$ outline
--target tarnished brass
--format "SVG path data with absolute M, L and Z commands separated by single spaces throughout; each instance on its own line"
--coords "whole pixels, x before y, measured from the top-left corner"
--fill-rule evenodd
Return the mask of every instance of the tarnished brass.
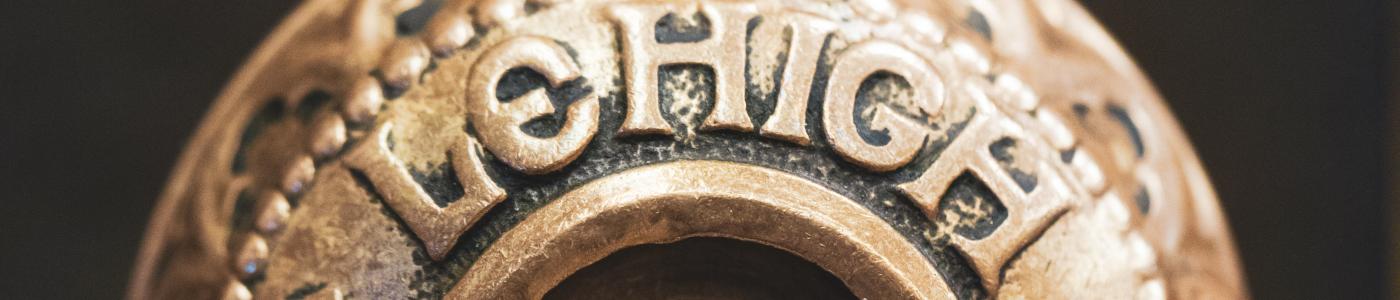
M 128 298 L 316 298 L 587 299 L 654 298 L 1083 299 L 1246 298 L 1242 276 L 1217 200 L 1193 151 L 1151 85 L 1091 17 L 1070 0 L 808 1 L 308 0 L 274 32 L 219 97 L 186 151 L 156 209 L 131 282 Z

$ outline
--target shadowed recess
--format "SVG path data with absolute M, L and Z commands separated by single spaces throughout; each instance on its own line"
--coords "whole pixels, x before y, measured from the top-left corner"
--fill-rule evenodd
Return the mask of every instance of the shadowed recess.
M 970 172 L 964 172 L 954 180 L 947 191 L 940 200 L 937 210 L 936 222 L 953 228 L 953 232 L 969 239 L 976 240 L 982 239 L 994 232 L 1007 218 L 1007 210 L 998 197 L 983 182 Z
M 1023 191 L 1028 193 L 1035 189 L 1038 183 L 1038 180 L 1033 173 L 1026 171 L 1016 164 L 1015 155 L 1018 149 L 1016 140 L 1009 137 L 1004 137 L 992 143 L 989 147 L 989 151 L 996 160 L 1002 169 L 1006 171 Z
M 266 102 L 262 108 L 247 122 L 241 135 L 238 149 L 235 154 L 231 167 L 234 172 L 240 172 L 246 169 L 248 150 L 252 143 L 262 132 L 267 127 L 282 117 L 284 111 L 283 102 L 278 99 L 273 99 Z
M 398 36 L 406 36 L 415 34 L 421 31 L 434 14 L 440 9 L 443 0 L 423 0 L 419 5 L 401 13 L 395 19 L 395 31 Z
M 784 251 L 761 244 L 724 238 L 699 237 L 686 239 L 674 243 L 640 245 L 620 250 L 599 261 L 572 274 L 545 295 L 544 299 L 807 299 L 857 299 L 843 282 L 817 265 Z
M 554 109 L 554 113 L 529 120 L 520 126 L 522 131 L 534 137 L 545 138 L 556 136 L 566 121 L 568 106 L 584 97 L 593 91 L 584 78 L 580 78 L 562 83 L 559 87 L 552 87 L 545 76 L 527 67 L 517 67 L 509 70 L 503 75 L 495 88 L 497 101 L 507 103 L 527 94 L 532 90 L 543 88 Z
M 318 110 L 330 103 L 331 103 L 332 97 L 329 93 L 321 90 L 314 90 L 310 92 L 299 101 L 295 109 L 295 112 L 298 118 L 300 118 L 302 122 L 310 122 Z
M 433 201 L 438 207 L 442 208 L 447 206 L 464 196 L 465 192 L 464 188 L 458 180 L 456 172 L 451 163 L 442 163 L 430 172 L 425 173 L 410 167 L 410 172 L 415 182 L 419 184 L 429 195 Z M 452 161 L 449 156 L 448 161 Z
M 679 133 L 683 136 L 693 136 L 704 118 L 709 115 L 714 105 L 715 95 L 714 70 L 707 65 L 693 64 L 669 64 L 660 66 L 658 71 L 659 93 L 659 105 L 661 113 L 668 123 Z
M 854 107 L 853 121 L 858 133 L 864 141 L 870 144 L 879 146 L 888 144 L 890 140 L 887 129 L 881 129 L 877 130 L 872 128 L 870 122 L 873 118 L 877 109 L 891 109 L 901 115 L 913 117 L 913 113 L 899 110 L 897 106 L 889 103 L 897 101 L 897 98 L 912 98 L 912 88 L 906 79 L 898 75 L 884 71 L 879 71 L 866 78 L 860 85 L 857 91 Z M 886 103 L 882 108 L 878 108 L 877 103 Z M 922 124 L 927 119 L 919 118 Z
M 294 290 L 289 294 L 287 295 L 285 299 L 290 300 L 301 300 L 306 299 L 310 296 L 324 289 L 327 285 L 327 283 L 308 283 Z
M 1143 214 L 1147 214 L 1150 210 L 1151 203 L 1150 196 L 1145 186 L 1140 183 L 1139 182 L 1139 186 L 1134 195 L 1134 201 L 1139 210 Z
M 656 22 L 654 30 L 654 37 L 656 42 L 664 44 L 671 43 L 686 43 L 702 41 L 708 39 L 711 34 L 711 25 L 709 19 L 699 12 L 697 12 L 689 18 L 683 18 L 678 16 L 674 13 L 669 13 Z
M 254 222 L 253 217 L 253 212 L 256 201 L 255 197 L 250 190 L 245 188 L 237 194 L 235 201 L 233 213 L 230 218 L 230 225 L 233 230 L 246 230 L 252 228 Z
M 1107 109 L 1110 115 L 1124 127 L 1128 132 L 1134 147 L 1135 153 L 1138 158 L 1142 158 L 1145 150 L 1142 138 L 1138 126 L 1137 126 L 1124 108 L 1118 105 L 1110 104 Z
M 987 40 L 992 40 L 992 31 L 989 23 L 984 14 L 982 14 L 979 10 L 972 9 L 967 17 L 963 22 Z

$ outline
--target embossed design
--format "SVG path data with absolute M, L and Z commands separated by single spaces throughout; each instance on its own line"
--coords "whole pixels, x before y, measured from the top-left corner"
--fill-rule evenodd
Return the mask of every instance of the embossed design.
M 555 136 L 547 138 L 534 137 L 520 129 L 530 120 L 553 114 L 555 109 L 544 89 L 534 89 L 522 96 L 505 103 L 498 102 L 497 87 L 506 71 L 515 68 L 528 68 L 543 75 L 555 87 L 580 77 L 577 65 L 572 62 L 563 49 L 549 41 L 536 37 L 518 37 L 502 43 L 487 51 L 473 68 L 472 74 L 468 79 L 467 102 L 471 123 L 488 149 L 499 158 L 516 169 L 532 174 L 540 174 L 556 171 L 578 156 L 597 130 L 598 125 L 599 105 L 593 92 L 588 92 L 569 106 L 566 120 Z
M 1028 192 L 1022 190 L 1014 178 L 1002 171 L 998 162 L 988 147 L 1004 137 L 1025 137 L 1025 133 L 1019 126 L 1006 120 L 994 118 L 996 109 L 984 101 L 965 130 L 974 134 L 955 139 L 943 153 L 941 159 L 933 163 L 923 175 L 910 182 L 899 185 L 899 189 L 919 205 L 928 216 L 935 217 L 939 212 L 937 208 L 942 194 L 950 188 L 957 177 L 967 172 L 984 182 L 1005 206 L 1007 217 L 990 235 L 976 239 L 960 235 L 950 236 L 951 243 L 968 256 L 985 287 L 994 292 L 999 285 L 999 275 L 1005 262 L 1048 227 L 1049 223 L 1070 208 L 1069 188 L 1062 182 L 1049 176 L 1033 190 Z M 1053 172 L 1048 164 L 1041 162 L 1034 169 L 1036 174 L 1049 174 Z
M 506 197 L 506 192 L 489 179 L 481 165 L 476 147 L 469 141 L 455 143 L 449 155 L 464 192 L 460 198 L 443 207 L 438 207 L 422 186 L 416 183 L 401 162 L 393 155 L 385 143 L 393 123 L 385 123 L 376 127 L 368 138 L 349 152 L 344 159 L 347 164 L 365 175 L 373 184 L 376 189 L 422 241 L 430 256 L 435 260 L 441 260 L 456 242 L 459 235 L 484 214 L 491 207 Z
M 920 57 L 894 44 L 880 41 L 868 41 L 852 46 L 845 50 L 833 68 L 822 112 L 826 138 L 835 150 L 849 161 L 878 172 L 891 171 L 911 161 L 923 143 L 926 135 L 916 122 L 895 114 L 889 109 L 877 109 L 870 121 L 872 129 L 888 131 L 889 141 L 883 145 L 872 145 L 863 140 L 854 123 L 855 104 L 858 88 L 869 77 L 879 72 L 890 72 L 902 77 L 911 84 L 921 112 L 927 115 L 935 115 L 939 113 L 945 97 L 942 83 L 937 73 Z
M 245 291 L 261 282 L 268 264 L 269 254 L 275 245 L 270 239 L 278 236 L 286 223 L 295 200 L 308 189 L 316 170 L 314 159 L 318 147 L 327 147 L 328 143 L 336 149 L 319 149 L 325 151 L 338 151 L 338 143 L 343 143 L 343 131 L 337 131 L 337 126 L 344 127 L 337 115 L 328 113 L 327 100 L 329 96 L 320 91 L 310 91 L 288 112 L 292 103 L 274 99 L 269 101 L 247 122 L 241 134 L 232 169 L 237 175 L 228 187 L 237 192 L 224 195 L 230 201 L 225 209 L 230 215 L 229 230 L 221 244 L 227 247 L 229 269 L 232 277 L 227 284 L 224 298 L 243 299 Z M 279 153 L 273 145 L 297 136 L 289 133 L 303 130 L 311 122 L 311 130 L 316 132 L 304 149 L 310 154 L 296 153 Z
M 382 22 L 375 19 L 395 9 L 395 1 L 353 1 L 297 11 L 290 19 L 303 20 L 284 25 L 267 43 L 277 51 L 261 51 L 249 60 L 251 66 L 244 69 L 220 96 L 201 130 L 197 133 L 152 218 L 151 233 L 143 243 L 127 297 L 134 299 L 167 298 L 203 298 L 250 299 L 263 277 L 266 255 L 277 247 L 274 238 L 280 236 L 291 215 L 297 196 L 305 191 L 315 172 L 312 155 L 323 159 L 342 141 L 336 118 L 320 118 L 309 142 L 296 142 L 305 131 L 291 116 L 308 121 L 326 109 L 326 86 L 337 86 L 342 74 L 361 68 L 378 56 Z M 376 105 L 343 106 L 350 115 L 378 112 Z M 221 225 L 219 220 L 242 219 L 242 224 Z M 242 128 L 239 138 L 230 140 L 224 132 L 236 132 Z M 207 166 L 226 164 L 233 167 L 228 171 Z M 230 190 L 234 192 L 208 193 L 210 188 Z M 283 113 L 296 106 L 298 114 Z M 294 145 L 295 150 L 283 149 L 282 145 Z M 344 26 L 333 30 L 308 30 Z M 261 66 L 277 65 L 276 71 Z M 225 272 L 210 272 L 213 267 Z
M 628 111 L 620 132 L 625 135 L 636 134 L 670 134 L 674 131 L 669 127 L 660 114 L 657 71 L 659 67 L 669 64 L 702 64 L 714 69 L 716 97 L 713 111 L 705 119 L 701 129 L 725 129 L 751 132 L 753 125 L 745 113 L 744 79 L 744 31 L 740 30 L 757 12 L 754 4 L 728 3 L 704 3 L 697 8 L 695 4 L 615 4 L 608 7 L 608 17 L 622 29 L 619 34 L 624 45 L 622 55 L 628 61 L 623 64 L 628 90 Z M 697 10 L 709 21 L 708 38 L 692 42 L 661 43 L 656 40 L 656 24 L 664 17 Z
M 773 111 L 759 131 L 765 136 L 785 140 L 806 146 L 812 142 L 807 133 L 806 113 L 820 52 L 826 36 L 836 29 L 836 24 L 820 17 L 794 12 L 785 12 L 766 20 L 780 24 L 788 34 L 784 39 L 788 42 L 785 61 L 779 81 L 780 85 Z M 758 43 L 772 43 L 780 39 L 772 37 L 760 37 Z
M 216 109 L 210 119 L 252 124 L 240 139 L 217 123 L 195 143 L 208 146 L 181 164 L 211 160 L 233 168 L 202 173 L 180 172 L 165 202 L 190 203 L 159 210 L 150 239 L 188 244 L 158 244 L 143 252 L 143 265 L 162 253 L 157 265 L 184 273 L 139 272 L 132 293 L 142 299 L 152 275 L 165 282 L 197 282 L 211 293 L 187 298 L 316 297 L 489 297 L 493 295 L 542 295 L 557 279 L 592 261 L 571 250 L 619 248 L 642 241 L 663 242 L 694 235 L 718 235 L 769 242 L 823 264 L 863 297 L 963 298 L 1024 297 L 1031 271 L 1075 237 L 1104 237 L 1103 245 L 1127 249 L 1134 295 L 1150 298 L 1177 294 L 1162 267 L 1181 265 L 1178 258 L 1157 256 L 1158 249 L 1179 249 L 1175 236 L 1200 229 L 1179 227 L 1184 198 L 1176 157 L 1190 153 L 1165 147 L 1157 110 L 1117 91 L 1077 91 L 1082 86 L 1122 84 L 1122 78 L 1093 83 L 1083 74 L 1108 74 L 1079 66 L 1124 63 L 1074 60 L 1086 55 L 1116 60 L 1110 43 L 1085 41 L 1073 11 L 1060 4 L 999 1 L 948 1 L 910 6 L 899 1 L 861 0 L 804 5 L 784 2 L 692 2 L 674 3 L 532 0 L 365 1 L 327 6 L 298 17 L 298 35 L 269 39 L 298 46 L 275 59 L 255 59 L 252 66 L 285 63 L 288 75 L 256 74 L 219 100 L 266 99 L 265 117 L 254 118 L 251 110 Z M 798 191 L 824 200 L 755 196 L 784 189 L 764 182 L 818 186 Z M 168 229 L 183 210 L 201 212 L 195 236 Z M 1046 66 L 1068 67 L 1063 78 L 1045 79 Z M 172 280 L 202 267 L 226 272 Z M 831 259 L 835 245 L 862 259 Z M 791 228 L 760 222 L 785 217 Z M 671 182 L 667 185 L 627 185 L 628 181 Z M 364 220 L 340 220 L 328 214 L 355 216 Z M 1043 47 L 1044 39 L 1065 47 Z M 1113 130 L 1094 127 L 1106 120 Z

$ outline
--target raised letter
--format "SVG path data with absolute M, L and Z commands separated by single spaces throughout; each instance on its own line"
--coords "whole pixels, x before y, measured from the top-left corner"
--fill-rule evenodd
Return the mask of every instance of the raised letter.
M 798 13 L 785 13 L 776 20 L 781 26 L 785 26 L 790 32 L 787 57 L 780 80 L 780 88 L 774 110 L 760 130 L 761 135 L 793 142 L 802 145 L 807 145 L 811 142 L 806 130 L 806 109 L 816 68 L 826 36 L 835 29 L 835 24 L 819 17 Z M 759 38 L 760 42 L 778 41 L 782 38 Z
M 344 159 L 347 166 L 365 175 L 388 206 L 401 217 L 409 228 L 422 242 L 426 251 L 433 260 L 442 260 L 456 243 L 460 235 L 497 203 L 505 199 L 507 194 L 491 180 L 482 167 L 476 148 L 470 138 L 453 144 L 448 151 L 452 166 L 463 189 L 463 195 L 445 207 L 437 206 L 429 194 L 415 181 L 405 165 L 393 155 L 388 146 L 388 137 L 393 124 L 386 122 L 375 127 L 365 139 L 347 153 Z
M 846 49 L 839 57 L 831 73 L 823 107 L 823 123 L 827 139 L 835 150 L 846 160 L 874 171 L 881 172 L 892 171 L 910 162 L 921 147 L 927 133 L 914 121 L 896 114 L 887 105 L 875 103 L 870 105 L 881 105 L 869 122 L 872 129 L 887 129 L 890 140 L 884 145 L 871 145 L 862 139 L 854 122 L 854 106 L 859 89 L 864 80 L 878 72 L 888 72 L 903 78 L 910 84 L 915 98 L 924 102 L 926 113 L 935 114 L 942 104 L 944 97 L 944 88 L 937 75 L 922 58 L 895 44 L 881 41 L 866 41 Z
M 700 6 L 700 13 L 710 21 L 709 36 L 697 41 L 662 43 L 657 40 L 656 23 L 668 14 L 695 10 L 682 8 L 693 4 L 623 4 L 611 6 L 607 14 L 621 29 L 625 74 L 627 86 L 627 113 L 618 135 L 651 134 L 671 134 L 673 130 L 662 117 L 659 110 L 658 71 L 660 66 L 670 64 L 704 64 L 714 69 L 716 96 L 712 111 L 703 122 L 701 129 L 725 129 L 751 132 L 753 126 L 747 114 L 745 103 L 744 67 L 745 63 L 745 23 L 757 13 L 753 4 L 707 4 Z
M 993 293 L 999 288 L 1001 272 L 1007 261 L 1043 232 L 1071 206 L 1070 189 L 1046 161 L 1054 161 L 1055 157 L 1037 157 L 1034 172 L 1040 182 L 1031 192 L 1024 191 L 1013 178 L 1001 169 L 988 147 L 993 142 L 1006 137 L 1027 141 L 1025 130 L 1011 120 L 998 118 L 997 108 L 984 98 L 975 98 L 977 111 L 960 136 L 951 142 L 936 161 L 915 180 L 898 185 L 898 189 L 922 209 L 926 217 L 932 220 L 937 216 L 940 201 L 958 175 L 969 172 L 984 182 L 1006 208 L 1007 218 L 989 235 L 974 239 L 955 234 L 950 236 L 950 242 L 971 262 L 973 269 L 982 279 L 983 286 Z M 1030 153 L 1056 153 L 1038 143 L 1026 143 Z M 976 95 L 975 91 L 959 89 L 967 95 Z
M 531 136 L 522 130 L 520 126 L 531 120 L 554 113 L 554 108 L 544 89 L 538 88 L 508 102 L 497 101 L 496 88 L 503 76 L 513 68 L 526 67 L 543 75 L 552 87 L 580 77 L 580 71 L 564 49 L 547 39 L 526 36 L 510 39 L 490 49 L 476 62 L 467 81 L 468 87 L 467 101 L 469 120 L 487 149 L 507 164 L 527 174 L 542 174 L 558 170 L 576 158 L 594 135 L 598 127 L 599 107 L 596 95 L 591 92 L 569 106 L 566 121 L 555 136 L 548 138 Z

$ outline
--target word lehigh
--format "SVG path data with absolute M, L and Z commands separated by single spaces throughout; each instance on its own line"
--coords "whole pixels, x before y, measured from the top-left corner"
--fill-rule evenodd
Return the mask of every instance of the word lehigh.
M 787 52 L 773 112 L 761 126 L 752 123 L 746 109 L 745 87 L 746 43 L 746 24 L 760 14 L 753 4 L 707 3 L 698 8 L 707 28 L 682 29 L 708 31 L 707 36 L 678 38 L 676 42 L 660 42 L 668 32 L 658 33 L 659 24 L 683 9 L 673 4 L 620 4 L 606 8 L 606 15 L 619 27 L 622 44 L 623 73 L 626 80 L 626 113 L 618 136 L 669 135 L 675 131 L 661 116 L 658 71 L 666 65 L 704 65 L 714 71 L 714 99 L 712 111 L 703 120 L 698 129 L 757 132 L 763 136 L 803 145 L 812 144 L 807 131 L 807 106 L 825 39 L 837 25 L 816 16 L 794 13 L 764 16 L 764 21 L 781 23 L 787 36 L 757 37 L 758 42 L 786 43 Z M 597 131 L 599 114 L 597 96 L 591 91 L 567 107 L 566 118 L 556 136 L 544 138 L 528 135 L 520 127 L 529 121 L 554 113 L 554 108 L 544 90 L 539 88 L 509 101 L 497 101 L 496 87 L 511 69 L 528 68 L 544 76 L 554 87 L 582 77 L 578 65 L 570 59 L 566 49 L 544 37 L 518 36 L 489 47 L 473 66 L 467 81 L 469 118 L 483 145 L 505 163 L 528 174 L 542 174 L 558 170 L 576 158 Z M 944 102 L 945 94 L 941 78 L 925 59 L 895 43 L 876 39 L 853 44 L 840 53 L 830 70 L 821 109 L 821 123 L 828 142 L 844 159 L 873 171 L 892 171 L 910 162 L 917 154 L 928 133 L 915 122 L 886 109 L 876 110 L 869 127 L 887 131 L 890 140 L 882 145 L 872 145 L 861 138 L 854 119 L 857 92 L 866 78 L 882 72 L 904 78 L 925 113 L 936 114 Z
M 683 9 L 667 4 L 617 5 L 606 8 L 607 16 L 619 27 L 626 87 L 626 112 L 618 136 L 669 135 L 675 131 L 660 114 L 659 72 L 664 65 L 704 65 L 714 70 L 714 99 L 712 111 L 701 122 L 698 129 L 748 132 L 801 145 L 812 144 L 807 132 L 808 100 L 814 88 L 824 88 L 819 110 L 822 133 L 833 150 L 849 162 L 877 173 L 895 170 L 913 161 L 930 133 L 913 120 L 886 109 L 877 109 L 869 119 L 871 129 L 886 131 L 890 139 L 879 146 L 864 141 L 855 122 L 856 100 L 862 84 L 870 77 L 885 74 L 901 77 L 909 84 L 909 92 L 921 111 L 931 117 L 940 113 L 946 97 L 943 80 L 926 59 L 895 43 L 874 38 L 845 47 L 834 59 L 824 86 L 815 86 L 818 66 L 826 38 L 837 26 L 814 16 L 795 14 L 765 15 L 763 20 L 779 22 L 788 36 L 756 37 L 758 43 L 786 42 L 786 55 L 773 112 L 760 127 L 750 122 L 745 95 L 746 24 L 759 14 L 753 4 L 706 4 L 698 11 L 708 23 L 709 36 L 680 38 L 669 44 L 665 35 L 679 32 L 658 32 L 664 21 Z M 552 114 L 554 108 L 544 89 L 536 89 L 514 99 L 499 101 L 495 91 L 502 78 L 513 69 L 528 68 L 543 75 L 555 88 L 581 77 L 580 71 L 565 49 L 547 38 L 525 36 L 510 38 L 487 49 L 472 68 L 467 82 L 469 119 L 484 147 L 505 163 L 530 175 L 557 171 L 581 154 L 599 127 L 599 102 L 591 91 L 569 106 L 558 134 L 547 138 L 532 136 L 520 128 L 529 121 Z M 984 287 L 994 290 L 999 284 L 999 273 L 1005 262 L 1069 208 L 1068 188 L 1060 178 L 1045 177 L 1035 186 L 1020 187 L 1001 168 L 986 148 L 997 140 L 1025 138 L 1025 132 L 1011 120 L 991 116 L 993 109 L 983 101 L 963 131 L 973 133 L 950 144 L 931 167 L 914 180 L 896 187 L 930 218 L 938 215 L 940 197 L 958 175 L 970 173 L 984 180 L 1006 207 L 1008 217 L 993 233 L 979 239 L 951 235 L 950 242 L 967 256 Z M 1028 174 L 1053 174 L 1043 156 Z M 1027 142 L 1032 153 L 1053 153 Z M 479 191 L 495 186 L 483 182 Z
M 750 132 L 800 145 L 812 145 L 806 122 L 809 113 L 819 113 L 827 143 L 845 160 L 873 172 L 889 172 L 912 162 L 930 133 L 913 120 L 886 109 L 877 109 L 869 119 L 871 129 L 887 131 L 888 141 L 878 146 L 864 141 L 855 122 L 856 101 L 862 83 L 872 76 L 887 74 L 903 78 L 922 113 L 931 117 L 940 113 L 946 98 L 944 82 L 927 60 L 894 42 L 872 39 L 850 45 L 834 58 L 824 86 L 817 86 L 816 76 L 824 42 L 837 25 L 813 16 L 797 14 L 764 15 L 785 28 L 785 36 L 756 37 L 756 43 L 785 43 L 787 52 L 772 113 L 760 127 L 751 122 L 745 105 L 746 23 L 759 15 L 754 4 L 702 4 L 698 13 L 708 25 L 680 30 L 660 26 L 684 8 L 666 4 L 624 4 L 607 7 L 606 14 L 619 27 L 626 87 L 626 114 L 618 132 L 618 136 L 669 135 L 675 131 L 660 114 L 659 74 L 663 66 L 682 64 L 708 66 L 714 73 L 712 112 L 702 119 L 699 129 Z M 504 163 L 527 174 L 545 174 L 559 170 L 577 158 L 597 132 L 600 121 L 598 96 L 589 90 L 568 106 L 557 134 L 540 138 L 524 131 L 521 127 L 532 120 L 556 113 L 546 89 L 537 88 L 507 101 L 498 100 L 497 87 L 511 70 L 527 68 L 541 75 L 554 88 L 582 78 L 581 71 L 564 47 L 544 37 L 517 36 L 488 47 L 475 63 L 466 78 L 468 119 L 483 147 Z M 977 100 L 976 114 L 964 126 L 965 137 L 952 141 L 922 175 L 896 187 L 930 218 L 937 217 L 940 197 L 958 175 L 970 173 L 983 180 L 1006 208 L 1007 219 L 990 234 L 978 239 L 952 235 L 949 242 L 966 255 L 987 289 L 996 289 L 1002 265 L 1069 208 L 1068 186 L 1054 175 L 1047 162 L 1057 159 L 1041 157 L 1029 169 L 1039 184 L 1021 185 L 1003 171 L 987 146 L 1002 139 L 1023 140 L 1027 133 L 1009 119 L 992 115 L 995 110 L 984 99 Z M 347 165 L 365 174 L 421 240 L 432 259 L 443 260 L 462 233 L 508 195 L 485 172 L 474 147 L 462 142 L 450 149 L 454 170 L 465 192 L 460 200 L 439 208 L 387 148 L 388 122 L 378 128 L 371 139 L 346 155 Z M 811 92 L 824 90 L 819 111 L 809 112 L 807 105 Z M 1028 142 L 1031 153 L 1055 153 Z

